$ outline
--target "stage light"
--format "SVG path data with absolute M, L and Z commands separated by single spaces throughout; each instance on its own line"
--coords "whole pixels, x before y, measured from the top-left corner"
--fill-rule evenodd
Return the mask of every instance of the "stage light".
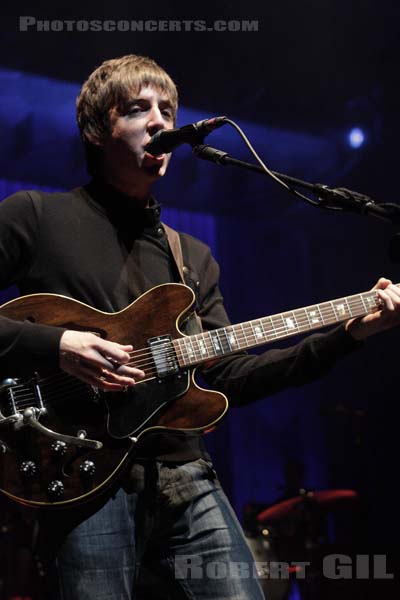
M 348 143 L 352 148 L 357 149 L 361 147 L 364 144 L 365 140 L 365 135 L 363 131 L 363 130 L 358 127 L 353 127 L 349 132 L 347 137 Z

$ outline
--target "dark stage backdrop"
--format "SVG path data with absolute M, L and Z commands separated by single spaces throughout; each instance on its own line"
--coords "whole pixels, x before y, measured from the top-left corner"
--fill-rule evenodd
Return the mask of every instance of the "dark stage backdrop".
M 232 321 L 238 322 L 369 289 L 382 273 L 400 282 L 398 265 L 389 261 L 387 247 L 393 229 L 387 224 L 352 215 L 339 215 L 316 210 L 283 192 L 262 177 L 198 162 L 186 146 L 175 153 L 166 180 L 159 183 L 157 195 L 164 207 L 163 218 L 170 225 L 199 237 L 209 244 L 221 265 L 221 286 Z M 353 488 L 362 494 L 362 511 L 368 545 L 383 551 L 397 542 L 395 485 L 397 476 L 398 331 L 365 343 L 365 348 L 347 358 L 321 380 L 298 389 L 292 389 L 241 409 L 233 409 L 226 420 L 207 440 L 223 485 L 240 517 L 246 502 L 273 503 L 283 495 L 285 464 L 296 461 L 304 464 L 304 486 L 310 489 Z M 2 148 L 0 156 L 0 190 L 2 198 L 21 188 L 64 189 L 86 181 L 82 153 L 74 121 L 74 100 L 78 90 L 76 85 L 10 70 L 0 72 L 3 93 L 0 105 L 0 126 L 2 133 Z M 274 169 L 311 180 L 346 186 L 377 195 L 378 199 L 392 200 L 383 175 L 387 166 L 378 149 L 362 154 L 346 148 L 337 132 L 322 137 L 241 122 L 262 155 Z M 215 133 L 212 142 L 238 156 L 249 158 L 234 133 L 225 128 Z M 182 108 L 180 125 L 208 116 L 194 108 Z M 2 294 L 3 301 L 16 291 L 12 290 Z

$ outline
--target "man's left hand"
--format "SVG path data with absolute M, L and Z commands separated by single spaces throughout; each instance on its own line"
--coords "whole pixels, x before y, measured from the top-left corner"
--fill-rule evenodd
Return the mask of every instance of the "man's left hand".
M 360 318 L 360 317 L 349 320 L 346 324 L 346 329 L 354 339 L 360 341 L 365 339 L 370 336 L 393 327 L 400 324 L 400 288 L 395 285 L 388 279 L 384 278 L 380 278 L 377 283 L 372 289 L 376 290 L 377 296 L 381 300 L 381 305 L 379 309 Z

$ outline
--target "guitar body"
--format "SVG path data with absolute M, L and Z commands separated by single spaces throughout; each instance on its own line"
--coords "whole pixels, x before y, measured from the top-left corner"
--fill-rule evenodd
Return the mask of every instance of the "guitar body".
M 193 303 L 193 292 L 182 284 L 164 284 L 152 289 L 122 311 L 110 315 L 69 298 L 51 294 L 35 294 L 13 300 L 0 307 L 0 316 L 96 333 L 105 339 L 133 346 L 132 360 L 146 372 L 146 379 L 124 393 L 101 393 L 63 372 L 43 373 L 25 380 L 6 381 L 0 389 L 0 490 L 10 497 L 22 503 L 37 506 L 63 506 L 84 500 L 108 488 L 127 464 L 132 448 L 139 447 L 142 436 L 156 432 L 180 431 L 201 433 L 212 429 L 227 411 L 227 400 L 223 394 L 198 387 L 194 381 L 194 369 L 181 366 L 172 341 L 185 336 L 177 328 Z M 41 425 L 61 435 L 60 440 L 30 425 L 26 418 L 32 405 L 40 414 L 38 420 Z M 98 449 L 62 442 L 62 435 L 99 441 L 102 447 Z M 22 417 L 15 423 L 2 423 L 1 419 L 18 414 Z

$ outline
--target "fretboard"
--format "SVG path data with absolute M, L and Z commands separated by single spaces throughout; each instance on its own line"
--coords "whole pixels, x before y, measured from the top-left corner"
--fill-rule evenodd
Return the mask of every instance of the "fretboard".
M 359 317 L 375 311 L 379 308 L 380 301 L 375 291 L 370 291 L 363 293 L 357 294 L 322 303 L 253 320 L 177 339 L 173 342 L 180 366 L 185 367 L 205 362 L 210 359 L 229 354 L 240 350 L 247 349 L 292 336 L 304 333 L 347 320 L 354 317 Z

